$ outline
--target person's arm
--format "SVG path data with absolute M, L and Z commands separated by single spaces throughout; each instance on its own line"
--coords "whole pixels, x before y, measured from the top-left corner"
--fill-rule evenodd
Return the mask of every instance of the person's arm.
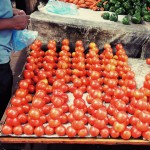
M 11 29 L 21 30 L 26 28 L 29 23 L 29 18 L 31 18 L 27 15 L 17 15 L 11 18 L 4 19 L 0 19 L 0 30 Z

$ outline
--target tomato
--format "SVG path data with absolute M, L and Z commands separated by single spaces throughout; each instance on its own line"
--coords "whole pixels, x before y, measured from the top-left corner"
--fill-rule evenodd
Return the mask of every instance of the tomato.
M 76 87 L 80 87 L 82 84 L 82 80 L 79 78 L 75 78 L 73 81 L 74 86 Z
M 142 135 L 144 139 L 149 141 L 150 139 L 150 129 L 142 133 Z
M 136 139 L 137 138 L 141 137 L 142 132 L 138 130 L 135 126 L 132 126 L 131 131 L 131 136 Z
M 99 129 L 95 128 L 97 127 L 91 126 L 90 128 L 90 132 L 89 130 L 91 136 L 93 137 L 97 137 L 99 134 Z
M 100 130 L 100 134 L 102 138 L 108 138 L 110 133 L 108 132 L 110 132 L 108 127 L 106 127 Z
M 60 120 L 56 119 L 55 120 L 53 119 L 49 119 L 48 124 L 49 122 L 49 126 L 52 128 L 55 128 L 61 125 L 61 124 Z
M 145 123 L 146 122 L 150 123 L 150 113 L 148 111 L 144 110 L 139 114 L 139 119 L 143 122 Z
M 46 135 L 53 135 L 54 133 L 54 128 L 52 128 L 48 125 L 47 124 L 44 128 L 44 131 Z
M 29 116 L 33 119 L 39 119 L 41 114 L 40 110 L 37 108 L 31 108 L 29 111 L 28 116 Z
M 83 94 L 83 91 L 79 89 L 75 89 L 73 92 L 73 96 L 76 98 L 82 98 Z
M 32 71 L 28 70 L 24 70 L 23 73 L 24 80 L 25 79 L 31 79 L 33 77 L 34 73 Z
M 115 102 L 114 100 L 114 105 L 117 110 L 120 111 L 126 111 L 126 103 L 124 101 L 120 100 L 116 100 Z
M 24 134 L 28 135 L 32 135 L 33 133 L 34 129 L 30 124 L 26 124 L 23 126 L 23 130 Z
M 123 49 L 123 45 L 121 43 L 117 43 L 119 44 L 116 44 L 116 50 L 118 50 Z
M 2 128 L 2 133 L 8 135 L 8 134 L 12 134 L 12 127 L 8 125 L 4 124 Z
M 106 127 L 106 123 L 105 120 L 100 120 L 97 119 L 94 121 L 94 125 L 92 125 L 100 130 Z
M 76 98 L 78 99 L 74 99 L 73 103 L 74 101 L 74 106 L 80 109 L 83 109 L 86 104 L 85 103 L 84 99 L 80 98 Z
M 61 43 L 63 44 L 61 45 L 69 45 L 70 41 L 69 43 L 69 39 L 65 38 L 66 39 L 63 39 Z
M 120 123 L 117 121 L 115 121 L 113 125 L 113 129 L 117 132 L 123 132 L 125 129 L 126 125 L 124 123 Z
M 13 129 L 13 132 L 15 135 L 19 135 L 23 134 L 23 128 L 20 124 L 19 126 L 15 126 Z
M 54 106 L 58 108 L 62 106 L 64 103 L 64 99 L 63 98 L 54 96 L 51 100 Z
M 84 121 L 82 120 L 74 120 L 71 125 L 72 125 L 72 126 L 75 130 L 79 130 L 84 128 Z
M 28 92 L 30 93 L 34 93 L 35 92 L 35 88 L 34 85 L 29 85 L 28 88 Z
M 72 113 L 75 120 L 81 120 L 82 119 L 84 115 L 84 111 L 80 109 L 75 109 Z
M 62 113 L 59 108 L 52 108 L 49 113 L 50 117 L 53 119 L 58 119 L 61 115 Z
M 21 106 L 22 102 L 20 97 L 15 97 L 15 96 L 11 98 L 11 104 L 16 107 L 17 107 Z
M 75 129 L 71 126 L 68 126 L 66 129 L 66 133 L 68 137 L 75 137 L 77 133 Z
M 43 126 L 39 126 L 34 129 L 34 133 L 36 136 L 40 136 L 44 135 L 44 127 Z
M 18 97 L 23 98 L 28 94 L 26 89 L 24 89 L 18 88 L 15 92 L 15 96 Z
M 126 128 L 122 133 L 121 131 L 121 135 L 120 133 L 122 139 L 127 140 L 131 138 L 131 133 L 130 129 L 128 129 Z
M 113 116 L 110 116 L 108 119 L 109 124 L 113 126 L 113 125 L 116 120 L 117 119 Z
M 45 101 L 43 101 L 43 99 L 39 97 L 33 97 L 32 106 L 36 108 L 41 108 L 45 105 Z
M 112 128 L 110 128 L 110 136 L 113 138 L 118 138 L 120 135 L 120 133 L 116 131 Z
M 125 95 L 124 91 L 120 88 L 117 88 L 116 90 L 115 88 L 114 95 L 117 99 L 121 99 L 124 95 L 125 97 Z
M 6 113 L 7 117 L 11 118 L 12 119 L 17 117 L 19 113 L 18 112 L 15 108 L 16 107 L 11 107 L 6 109 Z
M 45 82 L 39 81 L 36 85 L 36 90 L 45 90 L 46 91 L 47 84 Z
M 119 123 L 123 123 L 126 122 L 126 121 L 128 117 L 127 113 L 123 111 L 119 111 L 116 115 L 115 117 L 116 119 Z
M 102 120 L 106 118 L 107 117 L 107 113 L 106 109 L 100 108 L 97 110 L 96 111 L 96 118 Z
M 23 113 L 18 115 L 18 119 L 21 124 L 25 124 L 27 121 L 27 115 Z
M 78 133 L 77 133 L 79 137 L 86 137 L 88 134 L 88 130 L 85 126 L 83 129 L 78 130 Z
M 28 113 L 31 107 L 29 104 L 25 104 L 22 106 L 24 113 Z
M 59 117 L 60 122 L 63 124 L 67 123 L 68 122 L 68 118 L 66 114 L 65 113 L 63 114 Z
M 143 122 L 139 120 L 138 122 L 137 120 L 136 127 L 139 131 L 145 132 L 144 131 L 148 130 L 149 126 L 150 125 L 146 122 L 147 123 L 143 123 Z
M 41 99 L 45 97 L 46 95 L 46 91 L 44 90 L 36 90 L 36 92 L 33 99 L 33 101 L 36 96 L 36 100 L 38 98 L 42 98 Z
M 150 65 L 150 58 L 147 58 L 146 61 L 147 64 Z
M 64 136 L 66 133 L 66 128 L 62 125 L 59 126 L 55 128 L 55 133 L 60 136 Z

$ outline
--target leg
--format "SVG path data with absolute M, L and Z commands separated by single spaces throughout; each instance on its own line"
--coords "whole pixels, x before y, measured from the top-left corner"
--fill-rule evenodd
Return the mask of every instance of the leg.
M 12 87 L 13 79 L 12 72 L 10 66 L 10 64 L 8 63 L 6 64 L 0 64 L 0 119 L 1 119 L 10 99 L 11 95 Z

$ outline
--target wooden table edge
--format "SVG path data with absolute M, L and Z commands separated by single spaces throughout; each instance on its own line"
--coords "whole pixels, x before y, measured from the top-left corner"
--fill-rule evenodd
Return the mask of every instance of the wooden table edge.
M 150 145 L 150 142 L 148 141 L 131 139 L 131 140 L 114 139 L 104 139 L 88 138 L 39 138 L 41 137 L 37 138 L 24 138 L 20 137 L 22 138 L 14 137 L 0 137 L 0 142 L 3 143 L 36 143 L 51 144 L 55 143 L 66 144 L 95 144 L 112 145 Z

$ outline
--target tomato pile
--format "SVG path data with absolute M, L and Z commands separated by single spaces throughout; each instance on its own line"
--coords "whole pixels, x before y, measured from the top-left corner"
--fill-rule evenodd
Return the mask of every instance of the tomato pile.
M 136 139 L 138 138 L 148 140 L 150 140 L 150 74 L 146 74 L 143 86 L 139 89 L 136 88 L 135 75 L 128 63 L 128 57 L 121 43 L 115 45 L 115 55 L 110 44 L 105 44 L 103 52 L 99 55 L 99 50 L 94 42 L 89 43 L 89 50 L 86 54 L 84 53 L 85 49 L 81 40 L 76 41 L 74 51 L 71 53 L 68 39 L 63 39 L 61 43 L 61 50 L 57 53 L 57 44 L 55 40 L 50 40 L 47 45 L 48 49 L 46 52 L 41 49 L 42 42 L 40 40 L 36 40 L 30 47 L 30 53 L 27 59 L 23 72 L 23 76 L 18 84 L 18 88 L 11 99 L 11 105 L 7 108 L 6 113 L 7 117 L 2 129 L 2 133 L 5 135 L 13 134 L 18 136 L 23 135 L 32 136 L 30 135 L 42 136 L 46 135 L 52 137 L 56 135 L 60 136 L 77 137 L 88 137 L 111 138 L 121 138 L 127 140 L 132 138 Z

